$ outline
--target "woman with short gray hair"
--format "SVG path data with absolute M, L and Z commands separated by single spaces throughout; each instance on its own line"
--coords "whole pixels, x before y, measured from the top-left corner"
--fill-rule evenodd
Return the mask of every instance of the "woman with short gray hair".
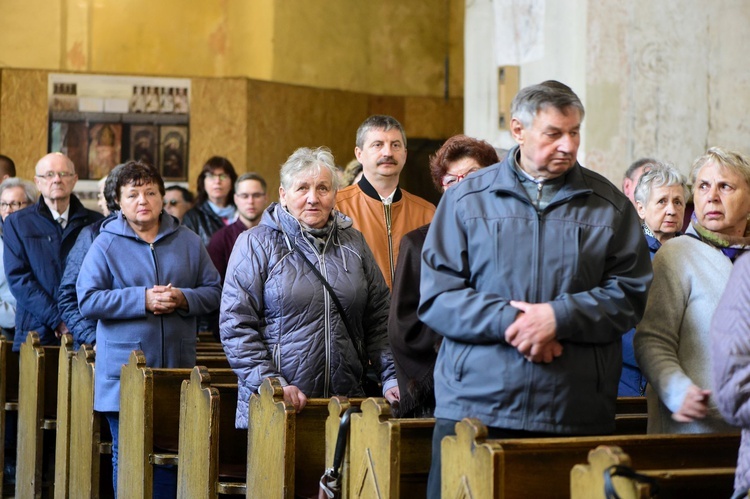
M 663 243 L 679 235 L 683 224 L 686 203 L 689 193 L 684 177 L 673 166 L 654 160 L 650 160 L 641 165 L 645 171 L 639 179 L 634 194 L 638 214 L 641 219 L 644 234 L 652 259 Z M 636 362 L 633 343 L 636 329 L 633 328 L 622 336 L 623 354 L 623 364 L 618 389 L 618 396 L 625 397 L 646 395 L 646 380 Z
M 389 292 L 384 279 L 362 234 L 352 226 L 352 220 L 334 209 L 339 180 L 332 154 L 324 147 L 317 149 L 301 148 L 295 151 L 281 167 L 280 202 L 271 204 L 264 213 L 259 225 L 241 234 L 236 242 L 228 264 L 221 304 L 220 333 L 230 364 L 240 378 L 236 423 L 237 428 L 247 428 L 249 395 L 257 392 L 263 380 L 269 377 L 279 378 L 284 388 L 284 398 L 300 412 L 309 397 L 364 396 L 363 375 L 367 364 L 371 363 L 382 384 L 381 394 L 393 403 L 400 398 L 386 329 L 389 305 Z
M 658 249 L 668 240 L 680 234 L 683 224 L 686 202 L 689 197 L 689 192 L 685 179 L 673 166 L 656 161 L 645 165 L 646 171 L 639 179 L 634 195 L 639 216 L 643 222 L 643 228 L 652 258 Z

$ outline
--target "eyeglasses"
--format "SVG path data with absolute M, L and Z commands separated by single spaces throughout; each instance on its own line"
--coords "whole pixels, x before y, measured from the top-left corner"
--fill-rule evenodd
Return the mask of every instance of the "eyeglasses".
M 4 202 L 0 202 L 0 210 L 7 210 L 10 208 L 14 209 L 12 210 L 17 210 L 28 205 L 29 203 L 25 201 L 26 202 L 20 202 L 15 201 L 8 203 Z
M 240 194 L 236 194 L 237 197 L 243 200 L 247 200 L 247 199 L 252 197 L 252 199 L 257 200 L 255 199 L 260 199 L 266 195 L 265 193 L 251 193 L 253 194 L 247 193 L 244 193 Z
M 440 184 L 444 187 L 448 187 L 452 186 L 456 184 L 465 178 L 472 173 L 476 172 L 478 169 L 473 169 L 463 174 L 456 174 L 458 175 L 448 174 L 444 175 Z
M 230 178 L 229 177 L 228 175 L 223 173 L 221 174 L 214 174 L 209 172 L 208 174 L 207 172 L 205 178 L 209 180 L 217 180 L 224 181 Z
M 40 175 L 34 175 L 39 178 L 43 178 L 49 180 L 53 180 L 57 176 L 59 176 L 61 180 L 66 180 L 76 175 L 75 173 L 67 172 L 58 172 L 50 171 Z

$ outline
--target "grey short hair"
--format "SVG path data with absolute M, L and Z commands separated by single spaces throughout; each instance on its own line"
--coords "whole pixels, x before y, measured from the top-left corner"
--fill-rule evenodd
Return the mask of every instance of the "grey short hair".
M 530 128 L 539 111 L 549 107 L 553 107 L 563 112 L 570 107 L 579 110 L 581 122 L 585 116 L 584 106 L 576 94 L 566 85 L 554 80 L 547 81 L 521 89 L 514 99 L 511 105 L 511 116 L 521 122 L 525 128 Z
M 706 153 L 695 160 L 691 170 L 690 178 L 694 190 L 699 171 L 708 163 L 715 163 L 741 176 L 745 181 L 748 187 L 750 187 L 750 165 L 747 159 L 742 154 L 719 147 L 711 147 Z
M 316 169 L 319 173 L 324 167 L 330 171 L 332 180 L 332 187 L 335 194 L 339 187 L 339 179 L 338 170 L 335 164 L 334 158 L 330 150 L 326 147 L 322 146 L 315 149 L 304 147 L 298 149 L 292 153 L 287 160 L 281 167 L 280 176 L 281 185 L 286 191 L 293 187 L 295 179 L 304 172 Z
M 365 120 L 359 127 L 356 134 L 356 141 L 355 143 L 358 148 L 363 149 L 366 135 L 372 130 L 382 130 L 387 132 L 392 129 L 396 129 L 400 131 L 402 138 L 404 148 L 408 147 L 404 129 L 402 126 L 396 119 L 391 116 L 385 115 L 372 115 Z
M 0 183 L 0 197 L 6 189 L 19 187 L 23 188 L 28 202 L 32 204 L 36 202 L 39 196 L 39 193 L 35 186 L 32 182 L 16 177 L 11 177 Z
M 655 160 L 651 160 L 647 163 L 648 169 L 640 178 L 636 186 L 634 193 L 634 199 L 642 205 L 646 205 L 651 196 L 652 189 L 662 187 L 669 187 L 678 185 L 682 187 L 685 200 L 689 198 L 690 193 L 683 175 L 672 165 Z

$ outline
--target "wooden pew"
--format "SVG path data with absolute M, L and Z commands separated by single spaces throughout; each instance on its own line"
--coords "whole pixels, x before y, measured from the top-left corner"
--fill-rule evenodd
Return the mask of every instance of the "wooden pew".
M 153 465 L 176 465 L 178 460 L 177 456 L 179 433 L 180 395 L 182 381 L 190 378 L 191 369 L 147 368 L 144 354 L 140 351 L 133 351 L 130 356 L 129 363 L 123 366 L 121 376 L 121 396 L 119 434 L 118 477 L 118 490 L 128 490 L 133 497 L 151 497 L 153 490 Z M 210 371 L 214 381 L 221 383 L 237 383 L 237 377 L 231 369 L 220 368 Z
M 71 408 L 70 413 L 71 422 L 70 437 L 70 460 L 69 497 L 104 497 L 113 496 L 111 474 L 111 439 L 107 423 L 102 424 L 102 416 L 94 410 L 95 353 L 91 345 L 82 345 L 72 360 L 71 373 L 71 387 L 72 393 L 70 399 Z M 102 480 L 102 468 L 109 471 Z
M 253 497 L 274 498 L 289 498 L 316 495 L 320 477 L 324 470 L 326 421 L 328 414 L 328 399 L 308 399 L 307 405 L 300 413 L 296 413 L 292 405 L 285 402 L 280 382 L 275 377 L 264 380 L 259 393 L 251 396 L 249 403 L 248 455 L 246 488 Z
M 64 499 L 68 497 L 68 488 L 70 456 L 70 409 L 71 387 L 71 364 L 74 353 L 74 342 L 71 334 L 64 334 L 61 338 L 61 345 L 59 351 L 57 385 L 57 415 L 55 453 L 55 499 Z
M 183 381 L 181 392 L 179 440 L 178 497 L 203 498 L 215 498 L 219 494 L 246 494 L 247 430 L 237 430 L 234 425 L 237 402 L 237 384 L 220 384 L 212 385 L 210 372 L 203 366 L 194 367 L 189 380 Z
M 457 435 L 444 438 L 442 444 L 442 497 L 455 497 L 460 496 L 489 498 L 532 498 L 568 495 L 570 490 L 570 469 L 576 464 L 586 461 L 589 450 L 601 445 L 617 445 L 626 450 L 641 469 L 733 467 L 736 461 L 740 438 L 739 434 L 723 435 L 639 435 L 498 440 L 488 440 L 486 427 L 476 419 L 467 418 L 456 425 Z
M 362 413 L 352 414 L 350 446 L 349 498 L 370 497 L 393 498 L 406 497 L 424 497 L 431 458 L 431 443 L 435 420 L 431 418 L 411 419 L 390 418 L 391 412 L 389 404 L 382 398 L 371 398 L 364 401 L 361 406 Z
M 19 373 L 19 357 L 18 353 L 12 351 L 13 342 L 0 335 L 0 437 L 2 440 L 0 447 L 0 485 L 4 481 L 6 420 L 8 413 L 14 413 L 17 417 L 18 405 Z
M 27 339 L 21 346 L 19 366 L 18 439 L 18 451 L 16 471 L 16 497 L 38 497 L 42 491 L 43 463 L 45 461 L 44 440 L 54 438 L 50 433 L 56 429 L 57 395 L 57 383 L 59 352 L 59 346 L 41 346 L 38 334 L 32 331 L 28 333 Z
M 730 467 L 712 468 L 670 469 L 652 470 L 636 470 L 641 474 L 656 480 L 658 488 L 658 497 L 665 498 L 671 497 L 684 499 L 714 497 L 732 497 L 735 469 Z M 625 466 L 632 469 L 631 459 L 620 447 L 602 445 L 588 453 L 588 464 L 576 464 L 571 471 L 571 499 L 605 499 L 604 471 L 614 465 Z M 644 499 L 653 497 L 655 491 L 650 484 L 639 482 L 631 478 L 617 476 L 612 478 L 613 487 L 621 499 Z

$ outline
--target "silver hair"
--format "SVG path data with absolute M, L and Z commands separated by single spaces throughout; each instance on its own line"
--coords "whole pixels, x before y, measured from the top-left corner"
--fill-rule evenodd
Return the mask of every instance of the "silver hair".
M 386 115 L 372 115 L 365 120 L 359 127 L 356 134 L 356 140 L 355 144 L 358 148 L 363 149 L 365 144 L 365 136 L 372 130 L 382 130 L 387 132 L 392 129 L 396 129 L 401 132 L 404 149 L 407 147 L 407 142 L 403 126 L 393 117 Z
M 634 199 L 645 207 L 651 196 L 652 189 L 661 187 L 682 186 L 685 201 L 689 198 L 690 193 L 683 175 L 672 165 L 655 160 L 652 160 L 647 163 L 646 169 L 640 178 L 636 186 L 634 193 Z
M 750 164 L 745 156 L 739 153 L 719 147 L 711 147 L 706 153 L 695 160 L 692 167 L 690 177 L 693 188 L 696 189 L 696 182 L 699 171 L 708 163 L 714 163 L 722 167 L 734 172 L 743 178 L 750 188 Z
M 525 128 L 530 128 L 539 111 L 551 107 L 558 109 L 565 114 L 570 107 L 578 110 L 582 121 L 585 113 L 583 104 L 570 87 L 554 80 L 549 80 L 539 84 L 528 86 L 520 90 L 513 100 L 511 107 L 511 116 L 521 122 Z
M 304 147 L 298 149 L 292 153 L 287 160 L 281 167 L 280 176 L 281 185 L 285 190 L 289 190 L 293 187 L 295 179 L 304 172 L 313 171 L 321 172 L 324 167 L 331 172 L 332 188 L 334 193 L 339 189 L 339 179 L 338 170 L 335 165 L 334 158 L 330 150 L 326 147 L 322 146 L 315 149 Z
M 39 196 L 39 193 L 34 184 L 26 180 L 16 177 L 12 177 L 7 179 L 0 184 L 0 197 L 6 189 L 19 187 L 23 188 L 28 202 L 32 204 L 36 202 Z

